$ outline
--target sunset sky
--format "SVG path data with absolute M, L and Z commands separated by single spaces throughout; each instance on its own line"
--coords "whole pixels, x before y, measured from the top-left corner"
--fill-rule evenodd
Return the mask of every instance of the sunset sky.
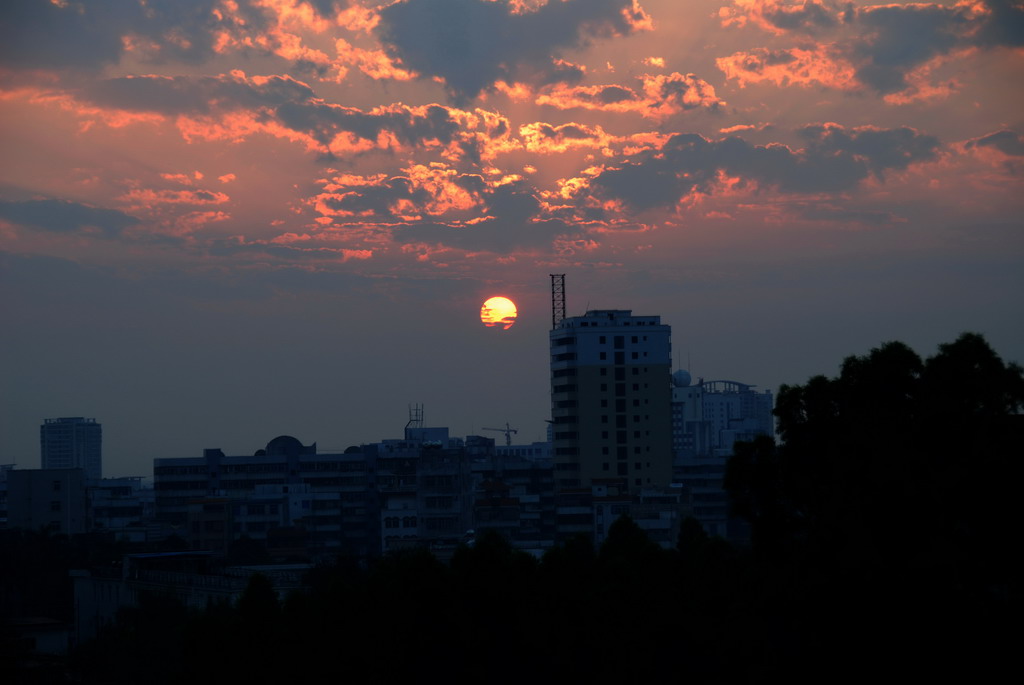
M 547 332 L 551 324 L 550 273 L 565 273 L 569 315 L 591 308 L 628 308 L 672 325 L 675 361 L 705 379 L 733 379 L 769 389 L 836 371 L 842 358 L 896 338 L 926 355 L 964 330 L 980 331 L 1005 359 L 1024 362 L 1024 6 L 1020 0 L 952 0 L 926 3 L 747 0 L 314 0 L 3 0 L 0 14 L 0 462 L 39 467 L 38 426 L 45 417 L 86 416 L 103 423 L 105 475 L 150 475 L 155 457 L 200 456 L 207 446 L 247 455 L 282 433 L 329 451 L 401 435 L 410 403 L 423 403 L 426 423 L 463 435 L 510 423 L 524 442 L 543 439 L 549 409 Z M 518 304 L 518 322 L 508 330 L 482 326 L 479 307 L 490 295 L 506 295 Z

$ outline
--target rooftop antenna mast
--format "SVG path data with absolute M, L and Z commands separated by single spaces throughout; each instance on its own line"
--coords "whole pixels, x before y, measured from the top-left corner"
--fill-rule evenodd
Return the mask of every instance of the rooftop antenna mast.
M 411 429 L 423 428 L 423 403 L 418 404 L 411 404 L 408 406 L 409 412 L 409 419 L 405 427 L 405 437 L 408 441 Z
M 557 329 L 561 322 L 566 316 L 565 293 L 565 274 L 550 274 L 551 280 L 552 302 L 552 329 Z

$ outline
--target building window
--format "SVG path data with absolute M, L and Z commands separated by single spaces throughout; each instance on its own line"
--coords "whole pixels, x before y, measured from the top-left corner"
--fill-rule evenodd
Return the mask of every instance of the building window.
M 604 462 L 602 465 L 603 472 L 604 471 L 609 471 L 610 469 L 610 465 L 608 462 Z
M 636 344 L 638 341 L 638 337 L 636 336 L 631 336 L 631 343 Z
M 61 505 L 60 501 L 51 501 L 50 506 L 50 510 L 53 511 L 60 511 L 61 509 Z
M 603 383 L 601 384 L 600 385 L 600 391 L 605 392 L 607 392 L 608 386 L 607 388 L 607 384 Z
M 607 356 L 605 352 L 600 352 L 599 355 L 599 359 L 602 360 L 606 360 L 607 358 Z
M 617 463 L 617 475 L 622 476 L 628 476 L 628 464 L 623 462 Z
M 599 339 L 599 344 L 606 344 L 606 336 L 600 336 Z
M 56 480 L 52 481 L 52 490 L 55 492 L 60 492 L 61 490 L 61 481 L 59 480 Z
M 638 352 L 632 352 L 631 354 L 631 358 L 635 360 L 639 358 Z M 645 355 L 646 357 L 646 352 Z

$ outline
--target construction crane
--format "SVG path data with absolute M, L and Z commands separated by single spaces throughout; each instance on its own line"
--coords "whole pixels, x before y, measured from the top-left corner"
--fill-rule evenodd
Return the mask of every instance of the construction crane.
M 506 438 L 506 446 L 511 446 L 511 435 L 518 433 L 517 429 L 512 429 L 507 421 L 505 428 L 484 428 L 481 430 L 495 431 L 504 433 Z

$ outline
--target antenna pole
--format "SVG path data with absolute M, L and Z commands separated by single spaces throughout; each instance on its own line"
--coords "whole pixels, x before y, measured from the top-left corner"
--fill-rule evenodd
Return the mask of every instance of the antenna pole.
M 566 315 L 565 294 L 565 274 L 550 274 L 551 280 L 552 302 L 552 329 L 556 329 L 559 325 Z

